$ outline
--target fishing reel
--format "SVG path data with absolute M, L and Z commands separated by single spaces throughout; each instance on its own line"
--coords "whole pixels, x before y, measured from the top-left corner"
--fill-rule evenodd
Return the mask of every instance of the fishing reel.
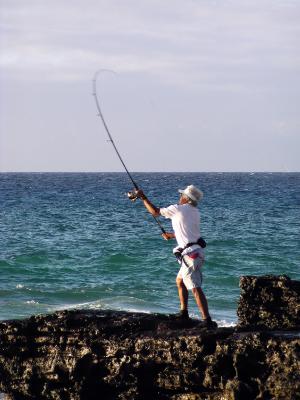
M 137 193 L 133 191 L 129 191 L 127 194 L 127 197 L 133 202 L 135 202 L 138 198 L 136 194 Z

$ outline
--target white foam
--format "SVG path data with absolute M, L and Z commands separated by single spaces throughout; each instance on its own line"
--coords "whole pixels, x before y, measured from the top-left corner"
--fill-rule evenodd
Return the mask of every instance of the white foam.
M 48 309 L 49 311 L 71 309 L 88 309 L 105 310 L 109 309 L 119 311 L 138 312 L 150 314 L 151 313 L 164 312 L 169 313 L 167 308 L 164 310 L 160 307 L 153 303 L 149 304 L 149 303 L 143 300 L 128 296 L 118 296 L 116 297 L 103 299 L 94 301 L 71 304 L 66 303 L 66 304 L 60 306 L 50 307 Z
M 25 302 L 27 304 L 39 304 L 39 302 L 34 300 L 30 300 Z
M 216 319 L 212 314 L 212 319 L 217 322 L 219 328 L 220 327 L 234 327 L 236 326 L 236 322 L 234 321 L 229 321 L 225 319 Z M 202 319 L 199 314 L 197 314 L 191 313 L 190 316 L 191 318 L 196 319 L 201 321 Z
M 216 320 L 216 321 L 218 325 L 218 327 L 235 327 L 236 325 L 236 323 L 232 321 L 231 322 L 224 320 Z
M 16 287 L 16 289 L 25 289 L 29 291 L 32 291 L 32 289 L 25 286 L 26 285 L 21 284 L 17 284 Z
M 20 284 L 17 284 L 16 287 L 16 289 L 20 289 L 24 288 L 24 285 Z

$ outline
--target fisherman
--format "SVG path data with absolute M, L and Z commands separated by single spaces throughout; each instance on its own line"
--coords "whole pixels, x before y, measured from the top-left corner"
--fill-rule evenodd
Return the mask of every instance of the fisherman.
M 155 217 L 162 216 L 171 220 L 174 233 L 168 232 L 161 234 L 165 240 L 176 239 L 178 245 L 173 251 L 181 266 L 177 276 L 176 281 L 180 303 L 180 312 L 175 316 L 182 320 L 189 320 L 188 305 L 188 298 L 189 294 L 188 290 L 191 290 L 195 298 L 198 307 L 203 319 L 201 326 L 209 328 L 214 328 L 218 326 L 211 318 L 209 313 L 207 300 L 202 288 L 202 268 L 204 261 L 204 252 L 205 242 L 200 236 L 200 214 L 197 206 L 203 195 L 202 191 L 193 185 L 189 185 L 183 190 L 179 190 L 180 195 L 179 204 L 171 205 L 166 208 L 158 208 L 151 203 L 142 190 L 137 190 L 135 194 L 138 198 L 142 199 L 144 205 L 149 212 Z

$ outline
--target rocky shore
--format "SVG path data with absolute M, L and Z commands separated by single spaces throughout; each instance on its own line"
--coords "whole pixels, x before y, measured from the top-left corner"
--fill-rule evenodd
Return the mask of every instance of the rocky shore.
M 291 280 L 284 276 L 265 276 L 261 277 L 245 276 L 240 279 L 241 294 L 237 312 L 239 320 L 237 327 L 208 330 L 199 327 L 199 321 L 181 322 L 167 315 L 108 311 L 77 310 L 57 312 L 51 315 L 35 316 L 25 320 L 0 321 L 0 392 L 6 393 L 9 399 L 57 399 L 61 400 L 78 399 L 104 399 L 149 400 L 160 399 L 185 400 L 278 399 L 291 400 L 300 399 L 300 282 Z

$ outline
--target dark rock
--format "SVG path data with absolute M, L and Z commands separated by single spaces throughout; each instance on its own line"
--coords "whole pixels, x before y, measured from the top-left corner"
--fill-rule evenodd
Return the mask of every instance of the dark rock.
M 272 305 L 272 286 L 276 291 L 276 304 L 287 304 L 289 316 L 289 306 L 286 299 L 290 298 L 296 310 L 297 283 L 284 278 L 254 277 L 241 277 L 242 294 L 239 306 L 240 318 L 238 328 L 201 329 L 197 320 L 183 322 L 166 315 L 105 311 L 77 310 L 57 312 L 50 315 L 33 317 L 21 321 L 17 320 L 0 322 L 0 391 L 8 394 L 11 399 L 65 400 L 94 399 L 146 400 L 163 399 L 181 400 L 280 399 L 291 400 L 300 399 L 300 332 L 295 330 L 297 319 L 288 319 L 294 323 L 288 326 L 284 317 L 284 329 L 293 326 L 293 331 L 281 331 L 278 325 L 279 317 L 276 309 L 276 330 L 270 330 L 272 320 L 259 319 L 260 314 L 247 318 L 247 310 L 253 299 L 251 295 L 260 296 L 261 301 Z M 282 289 L 284 299 L 277 299 L 277 287 Z M 289 295 L 287 288 L 289 284 L 292 289 Z M 259 283 L 262 278 L 261 290 Z M 263 326 L 269 327 L 263 331 Z
M 259 277 L 253 276 L 244 276 L 240 278 L 240 287 L 241 291 L 239 305 L 237 310 L 237 314 L 239 319 L 239 325 L 244 328 L 255 329 L 285 329 L 289 330 L 294 329 L 300 329 L 300 282 L 291 280 L 288 276 L 263 276 Z

